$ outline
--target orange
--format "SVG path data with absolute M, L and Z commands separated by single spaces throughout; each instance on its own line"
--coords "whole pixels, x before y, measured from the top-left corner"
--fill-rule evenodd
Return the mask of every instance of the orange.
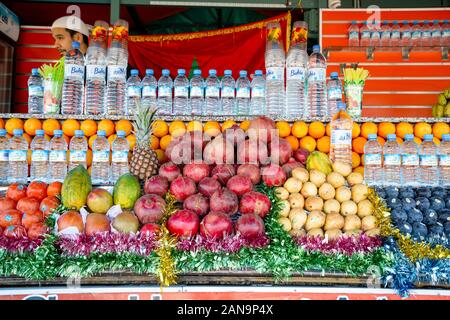
M 160 138 L 168 134 L 169 132 L 169 127 L 165 121 L 161 120 L 157 120 L 153 122 L 152 127 L 152 132 L 156 137 Z M 128 132 L 127 136 L 129 134 Z
M 106 119 L 102 120 L 98 123 L 98 127 L 97 130 L 104 130 L 106 133 L 106 137 L 108 137 L 113 134 L 114 134 L 115 130 L 115 126 L 113 122 L 113 121 Z
M 353 172 L 355 172 L 359 173 L 364 176 L 364 166 L 360 166 L 358 167 L 353 169 Z
M 190 121 L 187 125 L 187 131 L 191 132 L 194 131 L 203 131 L 203 126 L 201 122 L 199 121 Z
M 249 120 L 245 120 L 241 122 L 240 127 L 245 131 L 247 131 L 250 125 L 250 121 Z
M 316 146 L 316 140 L 310 136 L 306 136 L 300 139 L 300 147 L 305 149 L 311 152 L 315 150 Z
M 97 134 L 96 134 L 92 136 L 88 139 L 88 144 L 90 149 L 91 148 L 92 150 L 93 143 L 96 138 L 97 138 Z M 109 138 L 108 139 L 109 141 Z
M 224 122 L 223 123 L 221 127 L 221 131 L 223 132 L 227 129 L 232 127 L 232 126 L 236 124 L 236 122 L 232 120 L 227 120 Z
M 205 123 L 204 128 L 204 132 L 211 137 L 214 137 L 220 134 L 221 130 L 220 125 L 217 121 L 209 121 Z
M 360 126 L 355 122 L 353 123 L 352 134 L 352 138 L 356 138 L 360 135 L 361 131 Z
M 331 137 L 331 127 L 330 123 L 327 123 L 326 128 L 326 135 L 330 137 Z
M 5 128 L 10 135 L 13 135 L 13 131 L 16 129 L 24 129 L 23 120 L 16 118 L 10 118 L 12 119 L 8 119 L 5 124 Z
M 435 144 L 436 145 L 440 145 L 441 142 L 438 138 L 434 137 L 433 136 L 433 141 Z
M 53 136 L 54 132 L 54 130 L 59 130 L 61 129 L 61 125 L 59 121 L 55 119 L 48 119 L 44 121 L 42 125 L 42 129 L 46 132 L 44 133 L 50 136 Z
M 75 131 L 80 129 L 80 125 L 78 121 L 74 119 L 67 119 L 69 120 L 65 120 L 62 125 L 62 129 L 64 134 L 70 137 L 72 137 L 75 135 Z
M 308 132 L 310 136 L 316 139 L 318 139 L 324 136 L 325 134 L 325 127 L 323 123 L 318 121 L 316 121 L 311 123 L 310 123 Z
M 36 130 L 40 130 L 42 129 L 42 125 L 40 120 L 33 118 L 29 118 L 31 119 L 27 119 L 24 124 L 24 131 L 30 135 L 33 136 L 36 134 Z
M 49 140 L 50 142 L 51 138 L 49 135 L 45 134 L 44 137 L 48 142 Z
M 172 136 L 176 137 L 181 136 L 185 134 L 186 130 L 185 124 L 181 121 L 173 121 L 170 125 L 169 127 L 169 131 Z
M 4 125 L 5 125 L 4 121 L 1 117 L 0 120 L 0 129 L 4 129 Z
M 390 134 L 395 134 L 396 132 L 396 128 L 394 124 L 389 122 L 383 122 L 378 125 L 378 135 L 386 139 L 389 133 Z
M 403 143 L 403 139 L 399 137 L 396 137 L 396 141 L 399 142 L 397 143 L 401 145 Z
M 352 168 L 355 168 L 359 166 L 361 162 L 360 156 L 356 152 L 352 152 Z
M 363 123 L 361 127 L 361 136 L 362 136 L 367 139 L 369 134 L 377 134 L 378 132 L 378 127 L 375 123 L 369 122 L 365 122 L 367 123 Z
M 170 135 L 165 135 L 167 136 L 162 137 L 159 142 L 160 146 L 160 147 L 162 150 L 166 150 L 170 143 L 172 139 L 172 136 Z
M 83 130 L 86 137 L 90 137 L 96 134 L 97 132 L 97 125 L 96 121 L 92 120 L 85 120 L 81 123 L 80 128 L 80 130 Z
M 108 136 L 108 141 L 111 147 L 113 143 L 117 137 L 117 136 L 118 135 L 115 134 L 111 135 L 109 138 Z
M 115 123 L 115 130 L 116 132 L 121 131 L 125 131 L 125 136 L 129 135 L 132 131 L 133 130 L 133 126 L 131 122 L 128 120 L 120 120 Z
M 364 166 L 365 164 L 365 159 L 364 161 L 365 155 L 363 155 L 365 154 L 361 155 L 361 165 Z
M 363 154 L 364 152 L 364 147 L 367 141 L 367 139 L 363 137 L 359 137 L 355 139 L 354 138 L 352 143 L 353 151 L 358 153 L 359 154 Z
M 325 153 L 329 153 L 330 149 L 330 137 L 328 136 L 323 136 L 323 137 L 317 140 L 317 150 L 318 150 Z
M 414 130 L 414 128 L 412 124 L 405 122 L 401 122 L 396 125 L 396 135 L 401 138 L 404 139 L 405 135 L 408 134 L 413 134 Z
M 378 135 L 377 140 L 381 146 L 385 146 L 384 145 L 386 141 L 385 139 L 379 136 Z
M 422 141 L 423 140 L 418 137 L 414 137 L 414 139 L 413 139 L 416 143 L 417 145 L 421 145 Z
M 70 137 L 66 136 L 68 135 L 63 134 L 63 137 L 68 145 L 69 145 L 70 141 Z
M 159 149 L 155 150 L 157 157 L 158 160 L 160 164 L 162 164 L 166 162 L 167 162 L 168 159 L 167 158 L 164 151 L 162 149 Z
M 32 141 L 32 138 L 29 134 L 25 133 L 24 132 L 23 137 L 27 140 L 28 144 L 29 145 L 30 145 Z
M 284 121 L 278 121 L 276 124 L 276 126 L 279 132 L 279 136 L 283 138 L 288 137 L 291 133 L 291 128 L 288 122 Z
M 136 143 L 136 138 L 134 134 L 131 134 L 126 137 L 126 138 L 128 141 L 130 145 L 130 150 L 133 150 Z
M 302 138 L 306 136 L 308 133 L 308 126 L 305 122 L 301 121 L 296 121 L 292 126 L 291 131 L 292 129 L 292 135 L 298 138 Z
M 157 137 L 153 135 L 152 135 L 150 139 L 150 148 L 153 150 L 155 150 L 159 148 L 159 146 L 160 146 L 158 137 Z
M 291 135 L 285 138 L 290 144 L 294 152 L 295 151 L 299 148 L 299 142 L 297 138 Z
M 437 122 L 439 123 L 435 123 L 432 128 L 433 135 L 439 139 L 442 139 L 442 135 L 445 134 L 450 134 L 450 127 L 447 123 L 441 122 Z
M 87 166 L 91 166 L 93 157 L 93 154 L 91 149 L 88 149 L 86 154 Z
M 421 123 L 417 123 L 414 127 L 414 135 L 422 139 L 423 139 L 424 135 L 427 134 L 431 134 L 432 132 L 432 128 L 430 124 L 423 122 L 419 122 Z

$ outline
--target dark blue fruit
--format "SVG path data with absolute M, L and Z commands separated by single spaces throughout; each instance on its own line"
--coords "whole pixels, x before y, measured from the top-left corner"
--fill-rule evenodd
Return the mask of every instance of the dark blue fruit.
M 445 208 L 445 203 L 442 198 L 433 197 L 430 199 L 431 207 L 431 208 L 437 211 L 441 211 L 440 210 Z
M 402 200 L 402 208 L 405 210 L 409 210 L 415 207 L 416 205 L 415 201 L 412 198 L 406 197 Z
M 395 198 L 399 196 L 399 188 L 391 186 L 387 187 L 385 189 L 386 196 L 390 198 Z
M 402 223 L 407 221 L 408 217 L 407 213 L 403 210 L 401 209 L 393 209 L 391 213 L 392 220 L 398 223 Z
M 427 209 L 429 209 L 431 207 L 431 203 L 430 202 L 427 198 L 424 197 L 420 197 L 416 199 L 416 206 L 419 210 L 424 211 Z
M 412 209 L 408 211 L 407 210 L 408 216 L 408 221 L 411 225 L 412 224 L 416 222 L 422 222 L 423 218 L 423 215 L 421 211 L 415 208 Z
M 444 209 L 440 211 L 439 210 L 438 219 L 439 217 L 439 222 L 444 223 L 448 221 L 450 221 L 450 209 Z
M 427 224 L 428 225 L 433 225 L 438 222 L 438 215 L 436 211 L 432 209 L 428 209 L 423 212 L 423 222 Z
M 449 209 L 450 209 L 450 196 L 449 199 L 446 200 L 446 208 Z
M 441 198 L 445 198 L 446 194 L 447 193 L 445 189 L 441 187 L 437 187 L 433 188 L 432 192 L 432 196 Z
M 402 198 L 413 198 L 415 197 L 415 193 L 412 187 L 405 187 L 400 189 L 400 193 L 399 197 Z
M 411 234 L 412 232 L 412 226 L 408 223 L 404 223 L 400 225 L 399 226 L 399 230 L 404 234 Z
M 413 229 L 412 233 L 413 237 L 423 240 L 427 237 L 428 233 L 428 230 L 426 225 L 422 223 L 414 223 L 413 225 Z
M 402 206 L 402 201 L 399 199 L 395 197 L 390 197 L 386 200 L 388 207 L 389 207 L 393 209 L 401 208 Z
M 431 197 L 432 193 L 430 188 L 426 187 L 421 187 L 416 190 L 416 196 L 419 197 L 423 197 L 427 198 Z
M 444 228 L 442 224 L 438 223 L 430 227 L 430 232 L 429 230 L 430 236 L 441 236 L 444 232 Z
M 450 221 L 449 221 L 445 223 L 444 226 L 444 232 L 447 237 L 450 238 Z

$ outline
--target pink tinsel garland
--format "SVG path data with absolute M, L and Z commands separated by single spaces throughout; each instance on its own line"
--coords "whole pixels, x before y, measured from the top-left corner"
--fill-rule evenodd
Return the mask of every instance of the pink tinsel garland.
M 20 253 L 27 252 L 33 252 L 37 247 L 41 245 L 43 238 L 36 239 L 32 239 L 25 237 L 13 238 L 7 237 L 3 235 L 0 235 L 0 249 L 4 249 L 10 252 L 16 252 Z
M 223 252 L 234 253 L 238 251 L 243 247 L 260 248 L 264 247 L 268 245 L 270 241 L 267 236 L 261 236 L 253 239 L 243 238 L 240 234 L 236 234 L 236 235 L 222 239 L 218 239 L 199 235 L 193 238 L 187 239 L 179 239 L 177 245 L 177 249 L 184 251 L 195 251 L 204 250 L 214 252 Z

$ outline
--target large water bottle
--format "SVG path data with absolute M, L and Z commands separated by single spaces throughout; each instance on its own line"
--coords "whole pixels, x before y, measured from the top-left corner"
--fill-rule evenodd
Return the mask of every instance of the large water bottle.
M 28 80 L 28 113 L 33 114 L 43 114 L 43 98 L 44 94 L 43 93 L 44 89 L 43 84 L 43 80 L 39 73 L 37 68 L 33 68 L 32 73 Z
M 241 70 L 239 74 L 239 77 L 236 82 L 236 105 L 237 115 L 249 115 L 250 99 L 250 91 L 251 85 L 249 80 L 247 76 L 247 71 Z
M 387 21 L 383 21 L 381 29 L 381 46 L 383 47 L 387 47 L 391 46 L 391 28 L 388 23 Z
M 441 42 L 441 46 L 450 46 L 450 26 L 447 19 L 443 21 L 442 29 L 441 38 L 442 36 Z
M 338 102 L 338 111 L 332 118 L 330 124 L 331 130 L 330 157 L 331 161 L 341 161 L 347 163 L 352 164 L 352 135 L 353 123 L 352 119 L 346 112 L 346 105 L 342 102 Z
M 0 185 L 7 185 L 8 181 L 8 177 L 9 157 L 9 140 L 7 136 L 6 135 L 7 131 L 4 129 L 0 129 Z
M 9 152 L 8 156 L 9 164 L 9 168 L 8 183 L 13 183 L 26 184 L 28 180 L 28 164 L 27 160 L 28 144 L 27 140 L 23 136 L 23 129 L 15 129 L 13 132 L 13 137 L 9 141 Z
M 234 79 L 232 76 L 232 70 L 224 70 L 224 76 L 221 81 L 221 99 L 222 115 L 235 115 L 236 111 L 235 106 L 235 86 L 236 84 Z
M 365 21 L 364 20 L 363 25 L 360 30 L 361 36 L 360 42 L 360 46 L 365 47 L 366 47 L 370 46 L 371 32 L 371 28 L 370 30 L 367 21 Z
M 391 30 L 391 37 L 390 46 L 393 47 L 398 47 L 400 46 L 401 34 L 401 29 L 398 23 L 398 21 L 393 21 L 393 24 Z
M 91 173 L 92 183 L 96 185 L 108 184 L 110 181 L 110 169 L 111 171 L 110 162 L 110 145 L 108 140 L 106 137 L 106 132 L 103 130 L 99 130 L 97 133 L 97 137 L 94 141 L 92 147 L 93 157 L 92 162 Z
M 323 117 L 327 115 L 327 106 L 326 83 L 326 71 L 327 65 L 325 57 L 320 53 L 320 45 L 313 45 L 313 53 L 310 55 L 308 65 L 308 97 L 309 101 L 307 110 L 306 115 L 312 117 Z
M 438 20 L 434 20 L 431 29 L 432 34 L 431 37 L 431 45 L 434 46 L 441 46 L 442 32 L 440 25 Z
M 120 176 L 129 172 L 128 159 L 128 155 L 130 147 L 128 140 L 125 137 L 125 131 L 121 130 L 117 132 L 117 138 L 113 141 L 112 148 L 112 163 L 111 170 L 112 172 L 111 177 L 111 181 L 114 185 Z
M 83 130 L 75 130 L 75 136 L 71 139 L 69 147 L 70 151 L 69 171 L 75 168 L 79 165 L 83 165 L 87 170 L 87 156 L 88 144 L 84 134 Z
M 209 75 L 205 82 L 206 87 L 205 100 L 205 115 L 215 115 L 222 114 L 222 111 L 220 101 L 220 82 L 217 76 L 217 71 L 214 69 L 209 70 Z
M 187 77 L 186 78 L 186 73 L 185 69 L 178 69 L 178 74 L 174 81 L 174 95 L 173 110 L 174 114 L 179 115 L 186 115 L 190 114 L 189 105 L 189 81 Z
M 265 92 L 266 84 L 265 79 L 264 79 L 262 70 L 255 70 L 254 77 L 251 83 L 251 91 L 250 114 L 253 115 L 266 115 L 266 108 L 265 104 L 266 100 L 266 90 Z
M 173 82 L 170 76 L 170 70 L 166 69 L 162 69 L 162 75 L 158 82 L 158 114 L 164 115 L 168 115 L 172 114 L 172 92 Z
M 338 76 L 338 72 L 331 72 L 330 77 L 330 79 L 327 84 L 327 90 L 328 110 L 328 114 L 331 115 L 335 115 L 338 111 L 337 107 L 339 102 L 342 102 L 342 86 L 341 81 L 340 81 Z
M 432 28 L 430 25 L 428 20 L 425 20 L 422 27 L 421 46 L 424 47 L 426 47 L 431 46 L 432 34 Z
M 422 29 L 418 21 L 414 21 L 413 24 L 411 38 L 411 45 L 414 47 L 419 47 L 421 44 L 422 33 Z
M 205 86 L 205 82 L 202 76 L 202 71 L 199 69 L 195 69 L 193 72 L 193 76 L 190 81 L 190 94 L 191 114 L 196 115 L 202 115 L 203 113 L 205 100 L 204 97 Z
M 378 21 L 374 21 L 372 24 L 371 32 L 370 45 L 372 47 L 380 47 L 381 45 L 381 31 L 380 22 Z
M 146 75 L 143 79 L 141 83 L 142 91 L 142 96 L 141 100 L 142 106 L 145 109 L 151 108 L 152 109 L 157 107 L 157 91 L 158 83 L 155 77 L 154 78 L 154 73 L 153 69 L 147 69 L 146 71 Z
M 401 169 L 402 183 L 403 185 L 412 186 L 417 186 L 419 183 L 419 162 L 418 147 L 414 139 L 414 134 L 406 134 L 404 137 L 404 141 L 402 145 L 402 157 L 401 161 L 402 165 Z
M 67 152 L 68 146 L 66 141 L 63 137 L 63 133 L 62 130 L 55 130 L 54 135 L 50 142 L 49 165 L 49 180 L 52 181 L 63 182 L 67 174 Z
M 437 148 L 433 141 L 433 134 L 426 134 L 422 143 L 419 148 L 420 166 L 420 181 L 422 185 L 431 186 L 437 186 L 439 182 L 438 167 L 438 163 Z
M 348 30 L 349 37 L 348 42 L 348 46 L 353 47 L 358 47 L 359 45 L 359 28 L 356 22 L 357 21 L 352 21 L 352 22 Z
M 384 184 L 388 186 L 396 186 L 400 185 L 401 181 L 401 155 L 402 151 L 396 139 L 396 134 L 388 134 L 387 141 L 384 146 L 383 149 L 384 164 L 383 168 L 384 174 Z
M 412 29 L 410 25 L 409 26 L 408 21 L 404 20 L 406 21 L 403 21 L 401 29 L 401 46 L 406 47 L 408 47 L 412 45 Z
M 446 186 L 446 187 L 450 186 L 450 134 L 443 134 L 441 143 L 439 147 L 439 169 L 440 185 L 442 186 Z
M 49 152 L 50 146 L 49 142 L 44 136 L 45 133 L 44 130 L 36 130 L 36 137 L 32 140 L 30 149 L 32 150 L 31 164 L 30 173 L 30 177 L 31 181 L 37 180 L 41 181 L 46 182 L 48 181 L 49 159 Z
M 266 78 L 266 105 L 268 116 L 278 116 L 285 113 L 285 89 L 284 85 L 285 73 L 285 53 L 282 41 L 281 40 L 281 28 L 279 22 L 272 22 L 267 25 L 267 38 L 265 56 Z
M 306 99 L 305 95 L 306 87 L 306 75 L 309 57 L 308 56 L 306 50 L 301 43 L 297 42 L 289 48 L 286 61 L 286 115 L 288 118 L 303 117 L 306 107 Z
M 372 186 L 382 185 L 383 180 L 382 157 L 382 148 L 377 139 L 377 134 L 368 134 L 368 141 L 364 147 L 364 164 L 365 162 L 364 171 L 364 179 L 367 185 Z
M 139 77 L 139 70 L 134 69 L 130 71 L 130 76 L 128 79 L 126 84 L 127 92 L 127 115 L 131 116 L 135 115 L 138 108 L 141 102 L 141 80 Z
M 83 55 L 80 49 L 80 43 L 75 41 L 74 41 L 71 48 L 66 55 L 65 61 L 63 86 L 62 91 L 61 110 L 62 114 L 77 115 L 81 115 L 83 112 L 84 79 L 84 74 L 85 64 Z

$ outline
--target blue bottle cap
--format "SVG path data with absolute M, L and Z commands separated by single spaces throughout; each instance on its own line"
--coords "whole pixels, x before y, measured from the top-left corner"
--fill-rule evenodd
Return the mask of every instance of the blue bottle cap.
M 369 140 L 377 140 L 377 134 L 369 134 L 368 137 Z
M 429 21 L 428 20 L 424 20 L 424 23 L 425 25 L 429 23 Z
M 241 70 L 239 73 L 240 77 L 246 77 L 247 75 L 247 71 L 245 70 Z
M 72 43 L 72 47 L 76 49 L 79 49 L 80 47 L 80 43 L 77 41 L 73 41 Z
M 5 129 L 0 129 L 0 136 L 5 136 L 7 132 Z
M 162 75 L 165 76 L 169 76 L 170 74 L 170 70 L 168 69 L 163 69 L 162 71 Z
M 447 141 L 445 142 L 450 141 L 450 134 L 443 134 L 442 137 L 442 141 Z
M 224 75 L 227 76 L 232 76 L 232 70 L 230 70 L 228 69 L 224 71 Z
M 437 20 L 433 20 L 434 25 L 435 24 L 438 24 L 440 22 Z
M 263 74 L 262 70 L 255 70 L 255 76 L 262 76 Z
M 97 136 L 100 137 L 105 137 L 106 135 L 106 131 L 104 130 L 98 130 L 97 132 Z
M 405 20 L 403 22 L 404 25 L 408 24 L 408 22 L 409 21 Z
M 339 101 L 337 105 L 337 109 L 340 110 L 341 110 L 345 111 L 346 109 L 346 104 L 344 102 L 340 101 Z
M 338 72 L 331 72 L 330 77 L 334 79 L 334 78 L 338 78 L 339 75 Z
M 351 23 L 352 25 L 356 25 L 356 21 L 354 19 Z
M 393 22 L 394 25 L 397 25 L 398 23 L 397 19 L 396 21 L 395 19 Z
M 23 135 L 23 130 L 21 129 L 14 129 L 13 134 L 14 135 Z
M 363 25 L 367 25 L 369 23 L 367 21 L 363 21 Z
M 135 69 L 132 69 L 130 72 L 131 76 L 138 76 L 139 74 L 139 70 Z
M 36 136 L 44 136 L 45 132 L 44 130 L 36 130 L 35 132 Z
M 195 69 L 193 73 L 194 75 L 198 76 L 202 74 L 202 73 L 201 69 Z
M 383 21 L 382 23 L 383 25 L 387 25 L 388 23 L 388 21 Z
M 444 24 L 447 24 L 448 22 L 447 18 L 446 20 L 443 21 Z
M 55 130 L 53 131 L 54 135 L 55 136 L 62 136 L 63 132 L 62 130 Z
M 154 75 L 154 70 L 152 69 L 146 69 L 146 75 L 149 76 Z
M 406 141 L 410 141 L 414 139 L 414 135 L 412 134 L 407 134 L 404 136 L 404 140 Z
M 35 76 L 39 75 L 38 69 L 37 68 L 33 68 L 32 71 L 32 75 Z
M 424 140 L 427 141 L 432 141 L 434 136 L 431 134 L 425 134 L 424 136 Z
M 413 22 L 414 25 L 417 25 L 418 23 L 417 19 L 416 21 L 415 19 Z
M 126 133 L 124 132 L 126 131 L 120 130 L 118 131 L 117 132 L 117 137 L 124 138 Z
M 320 45 L 314 45 L 313 48 L 313 52 L 320 52 Z
M 75 136 L 78 137 L 83 137 L 84 135 L 84 131 L 82 130 L 76 130 L 75 132 Z
M 217 74 L 217 70 L 215 69 L 210 69 L 209 71 L 209 75 L 216 75 Z
M 396 140 L 396 134 L 388 134 L 387 137 L 388 141 L 391 141 Z
M 186 72 L 185 69 L 178 69 L 178 75 L 185 75 Z

